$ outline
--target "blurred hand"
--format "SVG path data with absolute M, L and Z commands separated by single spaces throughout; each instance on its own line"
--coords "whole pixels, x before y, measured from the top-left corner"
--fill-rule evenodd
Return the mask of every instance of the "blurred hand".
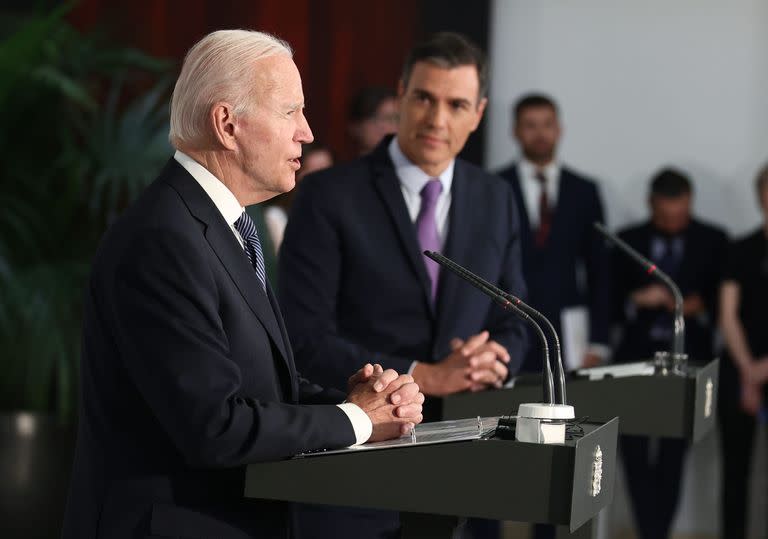
M 506 349 L 495 341 L 489 340 L 489 333 L 485 331 L 470 337 L 465 341 L 457 338 L 451 341 L 452 353 L 437 364 L 418 363 L 413 371 L 413 377 L 426 395 L 442 396 L 463 391 L 477 391 L 490 387 L 501 387 L 508 373 L 507 365 L 510 357 Z
M 660 284 L 654 283 L 636 291 L 631 295 L 632 301 L 640 308 L 650 309 L 665 308 L 669 310 L 674 310 L 674 298 L 669 289 L 665 286 Z
M 589 368 L 598 366 L 602 364 L 602 358 L 600 355 L 590 352 L 586 352 L 582 364 L 582 368 Z
M 754 416 L 758 413 L 762 404 L 762 391 L 759 385 L 751 384 L 742 384 L 741 391 L 741 406 L 744 412 Z
M 684 316 L 695 316 L 701 313 L 706 311 L 706 306 L 702 297 L 698 293 L 694 293 L 685 297 L 683 303 L 683 310 Z
M 378 371 L 375 366 L 366 365 L 351 378 L 352 388 L 347 398 L 347 402 L 357 404 L 369 417 L 373 425 L 373 431 L 369 441 L 378 441 L 396 438 L 409 432 L 417 424 L 423 420 L 422 411 L 424 397 L 411 375 L 399 375 L 392 369 Z M 368 375 L 365 382 L 360 381 Z
M 757 358 L 752 365 L 752 378 L 753 382 L 762 386 L 768 379 L 768 355 Z
M 766 365 L 759 360 L 755 360 L 739 366 L 740 383 L 741 393 L 741 406 L 745 413 L 753 415 L 757 414 L 762 404 L 762 391 L 761 387 L 764 381 L 761 379 Z

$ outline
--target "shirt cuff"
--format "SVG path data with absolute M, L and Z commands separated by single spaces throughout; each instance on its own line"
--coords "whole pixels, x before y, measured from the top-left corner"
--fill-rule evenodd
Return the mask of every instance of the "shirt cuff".
M 372 434 L 372 422 L 366 413 L 358 406 L 352 403 L 343 403 L 337 405 L 347 416 L 351 423 L 355 434 L 356 441 L 354 445 L 359 445 L 368 441 Z
M 410 366 L 407 372 L 408 375 L 412 375 L 414 370 L 418 363 L 418 361 L 413 361 Z

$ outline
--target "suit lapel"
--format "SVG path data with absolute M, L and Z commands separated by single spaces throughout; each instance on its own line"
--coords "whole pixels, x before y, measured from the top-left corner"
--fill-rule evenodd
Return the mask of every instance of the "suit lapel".
M 277 321 L 281 334 L 282 340 L 286 345 L 285 347 L 288 353 L 286 362 L 290 373 L 290 393 L 292 402 L 298 403 L 298 376 L 296 371 L 291 349 L 289 345 L 290 341 L 284 324 L 284 320 L 281 313 L 277 299 L 269 283 L 267 283 L 267 289 L 268 297 Z
M 517 167 L 515 164 L 512 169 L 512 173 L 508 178 L 509 182 L 514 194 L 515 201 L 520 219 L 521 235 L 527 240 L 531 234 L 530 222 L 528 212 L 522 190 L 519 177 L 517 173 Z
M 471 243 L 472 223 L 472 203 L 470 179 L 467 177 L 466 170 L 461 161 L 456 159 L 451 192 L 451 206 L 449 212 L 449 229 L 444 250 L 446 256 L 461 265 L 471 270 L 471 260 L 467 260 L 467 246 Z M 437 336 L 447 331 L 456 309 L 460 308 L 461 303 L 459 299 L 464 291 L 471 290 L 471 286 L 445 268 L 441 268 L 439 280 L 437 303 Z
M 275 312 L 255 272 L 243 250 L 223 217 L 205 192 L 184 168 L 171 158 L 169 174 L 165 176 L 166 181 L 171 184 L 184 200 L 191 213 L 205 225 L 204 236 L 221 262 L 250 308 L 263 325 L 278 349 L 293 376 L 294 370 L 291 366 L 285 343 L 279 327 Z
M 547 245 L 553 245 L 564 231 L 568 235 L 569 230 L 563 230 L 563 226 L 568 227 L 568 223 L 574 222 L 569 217 L 567 213 L 575 209 L 572 204 L 565 204 L 560 202 L 565 201 L 573 201 L 577 199 L 572 192 L 573 188 L 573 184 L 570 179 L 567 172 L 562 168 L 560 173 L 557 197 L 553 210 L 553 216 L 551 229 L 547 241 Z
M 422 286 L 423 295 L 432 312 L 434 312 L 431 299 L 431 284 L 426 269 L 417 236 L 415 225 L 411 220 L 402 193 L 399 180 L 387 153 L 387 146 L 386 141 L 379 146 L 371 157 L 373 161 L 373 182 L 383 201 L 391 218 L 407 259 Z

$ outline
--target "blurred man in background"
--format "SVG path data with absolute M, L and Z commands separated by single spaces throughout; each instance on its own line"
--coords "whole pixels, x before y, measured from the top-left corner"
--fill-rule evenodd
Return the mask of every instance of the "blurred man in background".
M 714 357 L 714 334 L 717 316 L 717 298 L 727 243 L 726 234 L 720 229 L 692 217 L 692 186 L 687 176 L 675 169 L 665 169 L 658 173 L 651 182 L 649 201 L 651 216 L 649 221 L 624 229 L 618 236 L 643 255 L 651 260 L 678 285 L 684 298 L 683 312 L 685 317 L 685 349 L 691 359 L 709 361 Z M 652 440 L 647 437 L 622 435 L 620 443 L 639 536 L 643 539 L 668 538 L 677 507 L 687 440 L 664 438 Z M 622 331 L 614 356 L 617 361 L 626 362 L 652 359 L 656 351 L 669 351 L 672 346 L 674 299 L 668 287 L 623 253 L 617 250 L 613 256 L 616 318 Z
M 520 219 L 523 269 L 531 304 L 549 318 L 560 335 L 568 331 L 583 334 L 575 325 L 588 325 L 588 342 L 581 343 L 581 350 L 568 349 L 568 334 L 563 342 L 566 358 L 571 357 L 571 368 L 595 366 L 608 357 L 610 303 L 609 288 L 610 259 L 603 240 L 593 228 L 593 222 L 604 222 L 604 212 L 597 185 L 559 162 L 556 154 L 561 135 L 558 107 L 554 100 L 544 94 L 529 94 L 521 98 L 513 108 L 512 131 L 522 154 L 519 161 L 498 173 L 512 185 Z M 521 370 L 539 372 L 542 368 L 540 351 L 531 346 Z
M 263 210 L 263 218 L 265 226 L 269 233 L 272 249 L 271 253 L 276 257 L 282 243 L 285 227 L 286 227 L 295 190 L 282 194 L 270 200 Z M 333 155 L 328 147 L 317 142 L 313 142 L 302 146 L 301 166 L 296 173 L 297 186 L 306 175 L 331 167 L 334 161 Z
M 765 321 L 765 309 L 768 304 L 768 165 L 759 170 L 756 180 L 756 195 L 764 220 L 757 229 L 731 246 L 727 260 L 723 283 L 720 292 L 720 327 L 727 347 L 721 363 L 718 411 L 722 452 L 722 490 L 721 497 L 722 513 L 721 536 L 725 539 L 745 539 L 747 535 L 747 518 L 749 503 L 749 480 L 751 476 L 753 445 L 758 417 L 765 421 L 768 383 L 768 333 Z
M 353 98 L 350 104 L 349 115 L 349 133 L 355 143 L 359 155 L 363 155 L 372 151 L 381 141 L 384 137 L 395 133 L 397 129 L 398 115 L 397 97 L 392 89 L 377 86 L 363 88 Z

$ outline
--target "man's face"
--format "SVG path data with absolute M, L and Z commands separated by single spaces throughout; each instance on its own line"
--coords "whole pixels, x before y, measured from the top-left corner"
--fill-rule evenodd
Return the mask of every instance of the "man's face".
M 281 55 L 258 60 L 255 64 L 258 74 L 251 102 L 251 109 L 236 119 L 236 133 L 238 144 L 238 162 L 248 182 L 247 190 L 275 195 L 289 191 L 295 186 L 295 173 L 300 167 L 301 145 L 313 141 L 313 136 L 303 112 L 304 99 L 299 72 L 291 58 Z
M 540 165 L 546 165 L 554 159 L 556 149 L 561 133 L 559 122 L 555 110 L 550 106 L 533 106 L 522 109 L 515 123 L 514 130 L 514 135 L 517 140 L 523 154 L 532 163 Z
M 655 228 L 661 232 L 670 235 L 676 235 L 683 231 L 689 224 L 691 213 L 691 194 L 684 194 L 676 197 L 666 197 L 658 195 L 651 195 L 650 203 L 653 223 Z
M 380 103 L 373 117 L 362 121 L 353 128 L 353 134 L 357 138 L 362 153 L 367 153 L 374 149 L 377 144 L 386 136 L 395 133 L 397 129 L 398 115 L 397 102 L 395 98 L 387 98 Z
M 297 183 L 305 176 L 311 173 L 325 169 L 333 166 L 333 158 L 329 151 L 322 149 L 318 149 L 305 155 L 302 159 L 301 167 L 296 176 L 296 181 Z
M 438 176 L 462 149 L 470 133 L 477 128 L 482 116 L 487 100 L 479 98 L 479 81 L 476 66 L 468 65 L 447 69 L 425 62 L 417 62 L 413 67 L 407 88 L 400 82 L 400 119 L 397 132 L 399 144 L 404 154 L 415 164 L 431 176 Z

